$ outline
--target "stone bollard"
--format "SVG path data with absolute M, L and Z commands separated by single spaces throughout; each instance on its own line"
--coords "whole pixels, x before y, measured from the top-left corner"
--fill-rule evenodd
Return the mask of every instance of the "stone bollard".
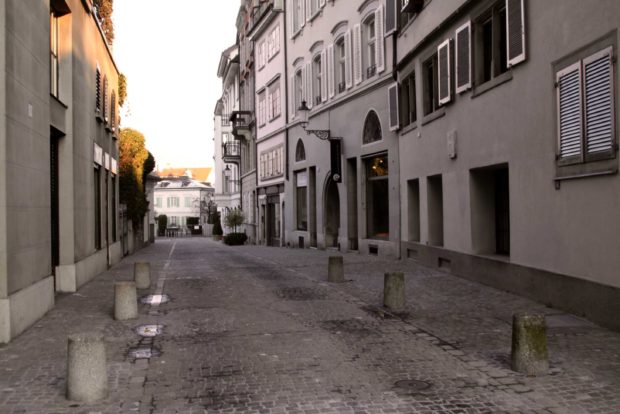
M 134 280 L 136 284 L 136 289 L 149 289 L 151 284 L 150 267 L 150 262 L 136 262 L 134 265 Z
M 67 372 L 66 395 L 67 399 L 85 403 L 93 403 L 106 397 L 107 391 L 107 375 L 105 345 L 103 339 L 103 334 L 91 333 L 69 335 L 68 341 Z
M 545 322 L 545 316 L 541 314 L 529 314 L 523 313 L 513 315 L 512 341 L 511 362 L 512 370 L 531 376 L 537 376 L 546 375 L 549 369 L 546 331 Z
M 340 283 L 344 282 L 343 256 L 330 256 L 328 263 L 328 282 L 335 283 Z
M 385 273 L 384 278 L 384 306 L 389 309 L 396 312 L 401 312 L 404 310 L 405 300 L 405 285 L 404 274 L 400 272 L 395 273 Z
M 137 304 L 137 294 L 135 282 L 115 282 L 115 305 L 114 316 L 116 320 L 124 320 L 133 319 L 138 317 Z

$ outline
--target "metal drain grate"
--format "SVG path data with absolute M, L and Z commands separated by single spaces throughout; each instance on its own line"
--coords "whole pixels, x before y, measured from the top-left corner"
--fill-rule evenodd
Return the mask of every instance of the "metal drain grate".
M 152 347 L 139 347 L 135 348 L 131 348 L 128 353 L 128 356 L 135 359 L 148 359 L 161 356 L 161 352 L 159 349 Z
M 425 381 L 417 380 L 399 380 L 394 384 L 396 388 L 407 391 L 412 392 L 419 392 L 427 390 L 431 387 L 431 383 Z
M 159 335 L 163 332 L 164 325 L 141 325 L 135 328 L 136 335 L 137 334 L 142 337 L 150 338 Z
M 169 302 L 171 300 L 169 296 L 165 294 L 161 295 L 150 295 L 144 296 L 140 298 L 140 303 L 144 304 L 155 305 L 155 306 Z

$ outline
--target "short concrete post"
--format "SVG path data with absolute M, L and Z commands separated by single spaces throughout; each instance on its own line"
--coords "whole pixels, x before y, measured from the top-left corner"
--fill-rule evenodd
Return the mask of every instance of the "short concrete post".
M 135 282 L 115 282 L 115 305 L 114 316 L 116 320 L 124 320 L 133 319 L 138 317 L 137 304 L 137 294 Z
M 134 265 L 134 280 L 136 284 L 136 289 L 149 289 L 151 284 L 150 267 L 150 262 L 136 262 Z
M 549 369 L 546 331 L 544 314 L 530 314 L 522 313 L 513 315 L 512 342 L 511 360 L 512 370 L 531 376 L 537 376 L 546 375 Z
M 385 273 L 384 278 L 384 306 L 389 309 L 396 312 L 401 312 L 404 310 L 405 302 L 405 285 L 404 274 L 400 272 L 394 273 Z
M 107 393 L 107 375 L 105 346 L 102 334 L 92 333 L 79 334 L 69 335 L 68 341 L 66 397 L 70 400 L 86 403 L 93 403 L 106 397 Z
M 341 256 L 330 256 L 328 263 L 328 282 L 335 283 L 340 283 L 344 282 L 344 278 L 343 257 Z

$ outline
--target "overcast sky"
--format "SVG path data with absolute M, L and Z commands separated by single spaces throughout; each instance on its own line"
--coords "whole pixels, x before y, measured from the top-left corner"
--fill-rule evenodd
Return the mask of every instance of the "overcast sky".
M 221 95 L 221 80 L 217 78 L 217 68 L 221 52 L 234 43 L 236 34 L 235 21 L 240 2 L 236 0 L 213 1 L 208 0 L 115 0 L 114 5 L 115 37 L 114 46 L 114 56 L 120 71 L 126 75 L 128 80 L 128 98 L 123 111 L 122 127 L 136 128 L 145 135 L 148 148 L 156 158 L 159 167 L 202 167 L 213 166 L 213 114 L 216 102 Z

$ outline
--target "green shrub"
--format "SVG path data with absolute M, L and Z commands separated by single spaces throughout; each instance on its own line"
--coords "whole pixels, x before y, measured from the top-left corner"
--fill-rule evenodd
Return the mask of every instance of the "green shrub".
M 233 246 L 238 245 L 242 245 L 246 242 L 248 238 L 246 234 L 244 233 L 230 233 L 225 236 L 224 237 L 224 243 L 227 245 Z

